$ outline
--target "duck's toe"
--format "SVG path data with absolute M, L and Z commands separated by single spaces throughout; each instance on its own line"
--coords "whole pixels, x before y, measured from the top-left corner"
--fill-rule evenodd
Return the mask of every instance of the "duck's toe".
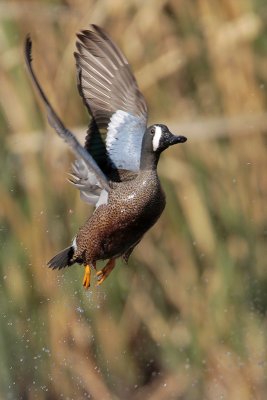
M 115 266 L 115 259 L 110 259 L 104 268 L 96 273 L 97 277 L 97 286 L 98 286 L 104 282 L 104 281 L 109 275 L 114 268 Z

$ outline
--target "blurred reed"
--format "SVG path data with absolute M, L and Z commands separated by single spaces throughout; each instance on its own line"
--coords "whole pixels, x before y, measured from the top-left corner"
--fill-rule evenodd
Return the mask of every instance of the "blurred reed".
M 53 1 L 0 2 L 0 39 L 1 57 L 0 80 L 0 167 L 1 175 L 0 198 L 0 262 L 1 274 L 0 289 L 0 399 L 140 399 L 233 400 L 263 399 L 267 390 L 266 373 L 266 319 L 267 297 L 266 252 L 267 219 L 266 210 L 267 185 L 266 130 L 266 86 L 267 76 L 266 5 L 259 0 L 234 1 L 222 0 L 177 1 L 173 0 L 126 1 L 59 0 Z M 28 31 L 32 34 L 35 69 L 49 97 L 67 126 L 87 125 L 88 117 L 76 90 L 73 52 L 76 32 L 93 22 L 104 27 L 124 50 L 130 61 L 149 105 L 151 122 L 165 121 L 173 128 L 189 137 L 187 144 L 171 150 L 162 157 L 159 170 L 167 197 L 167 206 L 164 215 L 136 249 L 128 266 L 119 265 L 102 287 L 84 292 L 81 286 L 82 269 L 77 266 L 61 272 L 49 271 L 44 263 L 57 251 L 67 244 L 91 210 L 80 202 L 78 193 L 65 181 L 71 160 L 68 150 L 48 127 L 44 114 L 28 80 L 23 61 L 23 40 Z

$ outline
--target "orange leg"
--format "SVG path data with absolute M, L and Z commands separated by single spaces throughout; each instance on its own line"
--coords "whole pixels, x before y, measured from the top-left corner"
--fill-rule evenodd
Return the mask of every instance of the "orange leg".
M 109 275 L 114 268 L 115 266 L 115 259 L 110 259 L 103 269 L 97 272 L 97 280 L 98 278 L 97 286 L 103 283 L 103 282 Z
M 84 285 L 85 289 L 88 289 L 90 287 L 91 273 L 91 269 L 90 265 L 86 265 L 85 268 L 84 276 L 83 281 L 83 287 Z

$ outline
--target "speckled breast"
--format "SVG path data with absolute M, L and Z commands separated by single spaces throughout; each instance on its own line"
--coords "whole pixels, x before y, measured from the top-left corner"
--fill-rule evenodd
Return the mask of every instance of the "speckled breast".
M 135 180 L 122 183 L 117 186 L 109 195 L 108 204 L 98 207 L 92 216 L 80 230 L 77 236 L 78 247 L 86 252 L 86 259 L 92 261 L 122 256 L 128 249 L 138 242 L 144 234 L 157 220 L 161 214 L 165 206 L 165 196 L 160 184 L 156 171 L 142 171 Z

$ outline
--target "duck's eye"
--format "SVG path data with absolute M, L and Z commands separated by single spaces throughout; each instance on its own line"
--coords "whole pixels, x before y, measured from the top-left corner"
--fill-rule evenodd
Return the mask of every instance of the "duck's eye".
M 151 130 L 151 134 L 154 134 L 155 133 L 155 129 L 153 127 Z

